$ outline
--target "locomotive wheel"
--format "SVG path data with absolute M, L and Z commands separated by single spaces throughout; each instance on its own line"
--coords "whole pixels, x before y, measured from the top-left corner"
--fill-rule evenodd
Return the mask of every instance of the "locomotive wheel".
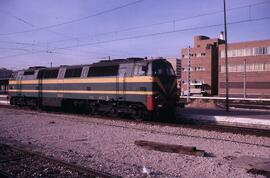
M 109 116 L 113 117 L 117 117 L 118 115 L 117 109 L 113 108 L 112 108 L 109 113 Z

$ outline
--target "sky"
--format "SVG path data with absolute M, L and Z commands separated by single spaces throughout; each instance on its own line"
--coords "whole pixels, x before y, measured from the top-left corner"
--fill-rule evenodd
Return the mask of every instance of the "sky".
M 0 0 L 0 67 L 16 70 L 33 66 L 52 66 L 82 64 L 90 64 L 99 60 L 111 58 L 111 59 L 133 57 L 146 57 L 150 58 L 163 57 L 176 57 L 181 58 L 181 49 L 189 46 L 193 46 L 193 40 L 195 35 L 204 35 L 214 38 L 219 37 L 219 33 L 224 30 L 223 21 L 223 0 L 130 0 L 9 0 Z M 226 0 L 227 10 L 228 34 L 228 43 L 247 41 L 270 39 L 270 0 Z

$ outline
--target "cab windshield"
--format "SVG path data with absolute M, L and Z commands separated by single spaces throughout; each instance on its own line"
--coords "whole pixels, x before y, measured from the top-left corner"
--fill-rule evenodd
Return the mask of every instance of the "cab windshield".
M 171 65 L 171 64 L 163 62 L 162 63 L 160 62 L 156 63 L 154 63 L 153 66 L 153 75 L 156 76 L 175 76 L 175 73 Z

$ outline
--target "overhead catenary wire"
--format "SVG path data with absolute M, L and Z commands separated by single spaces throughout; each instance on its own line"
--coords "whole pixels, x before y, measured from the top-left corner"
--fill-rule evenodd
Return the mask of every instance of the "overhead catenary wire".
M 179 18 L 172 20 L 164 21 L 150 24 L 146 25 L 142 25 L 133 27 L 130 27 L 118 30 L 114 30 L 106 32 L 99 33 L 92 35 L 85 35 L 80 37 L 76 37 L 77 40 L 89 38 L 111 34 L 118 34 L 122 32 L 130 31 L 140 29 L 156 26 L 165 24 L 169 24 L 173 23 L 174 24 L 177 22 L 188 20 L 189 20 L 202 17 L 216 14 L 223 13 L 223 10 L 218 10 L 220 11 L 216 11 L 205 13 L 203 13 L 187 17 Z M 252 7 L 264 4 L 270 3 L 270 1 L 268 0 L 269 1 L 265 1 L 257 3 L 241 6 L 231 8 L 226 11 L 231 11 L 246 8 L 252 8 Z M 62 40 L 58 40 L 50 42 L 47 43 L 49 44 L 58 43 L 70 41 L 74 41 L 74 39 L 64 39 Z
M 7 11 L 3 11 L 1 8 L 0 11 L 7 13 L 9 15 L 17 20 L 22 22 L 27 25 L 33 27 L 37 27 L 37 26 L 30 22 Z M 45 31 L 58 35 L 66 37 L 70 40 L 76 40 L 77 42 L 80 40 L 74 37 L 71 37 L 61 33 L 48 29 L 42 29 Z M 3 41 L 10 44 L 23 45 L 27 45 L 32 47 L 34 46 L 43 47 L 43 45 L 42 44 L 32 43 L 25 43 L 17 42 L 13 42 Z M 123 6 L 120 6 L 116 8 L 110 10 L 110 12 L 117 9 L 129 6 L 136 3 L 130 3 Z M 16 48 L 11 48 L 8 50 L 19 50 Z M 81 52 L 85 52 L 90 53 L 84 50 L 80 50 Z M 33 49 L 28 49 L 28 51 L 33 51 Z M 27 49 L 23 49 L 26 51 L 27 51 Z M 49 45 L 47 42 L 46 45 Z M 135 2 L 137 3 L 140 1 Z M 104 11 L 104 12 L 102 14 L 106 12 Z M 0 41 L 0 42 L 4 42 L 2 41 Z M 139 0 L 142 1 L 144 0 Z M 105 11 L 107 12 L 109 11 Z M 98 15 L 97 13 L 96 15 Z
M 0 34 L 0 36 L 2 36 L 18 34 L 32 32 L 47 29 L 49 29 L 61 26 L 70 24 L 75 23 L 82 21 L 98 16 L 108 13 L 130 6 L 134 5 L 143 1 L 145 0 L 137 0 L 123 5 L 112 8 L 102 11 L 98 12 L 94 14 L 79 18 L 71 20 L 64 22 L 51 25 L 49 25 L 32 29 L 21 31 L 13 32 L 2 34 Z
M 0 11 L 4 12 L 12 17 L 17 20 L 24 23 L 25 24 L 31 27 L 35 27 L 38 28 L 37 26 L 30 22 L 26 20 L 21 17 L 19 17 L 15 15 L 10 12 L 6 11 L 3 11 L 1 8 Z M 50 29 L 43 29 L 44 31 L 55 34 L 55 35 L 59 35 L 66 38 L 73 40 L 77 38 L 70 36 L 68 36 L 66 35 L 55 31 Z
M 166 32 L 162 32 L 154 34 L 148 34 L 133 36 L 125 38 L 119 38 L 112 40 L 106 40 L 90 43 L 84 43 L 79 45 L 63 46 L 63 47 L 48 49 L 54 51 L 54 54 L 56 54 L 55 51 L 58 50 L 63 50 L 70 49 L 78 47 L 87 46 L 95 46 L 100 44 L 104 44 L 116 41 L 127 40 L 132 39 L 143 38 L 148 36 L 146 35 L 155 36 L 161 35 L 163 34 L 167 34 L 174 33 L 172 32 L 168 32 L 170 33 Z M 32 52 L 22 54 L 18 54 L 15 56 L 21 56 L 34 54 L 41 53 L 47 53 L 48 50 L 37 50 L 39 51 L 32 50 L 28 50 Z M 196 26 L 194 29 L 191 28 L 187 29 L 179 29 L 185 31 L 192 30 L 196 30 Z M 247 5 L 245 6 L 237 7 L 231 9 L 238 9 L 246 7 L 251 5 Z M 270 1 L 266 1 L 264 2 L 253 4 L 254 5 L 265 3 L 267 3 Z M 256 19 L 254 20 L 250 19 L 250 21 L 257 21 L 260 19 Z M 179 30 L 173 31 L 176 32 L 180 32 Z M 36 43 L 33 43 L 33 47 L 35 44 Z M 181 18 L 181 19 L 185 19 L 186 20 L 185 18 Z M 0 57 L 0 58 L 4 58 L 5 57 Z M 196 14 L 195 16 L 192 16 L 195 18 Z M 40 46 L 42 45 L 38 44 L 36 45 L 40 45 Z M 64 55 L 68 55 L 70 54 L 66 54 Z M 214 13 L 213 11 L 212 13 Z M 199 16 L 198 14 L 197 16 Z M 264 20 L 266 20 L 265 18 Z M 204 26 L 203 28 L 205 28 Z M 208 28 L 210 28 L 209 26 Z M 217 11 L 216 12 L 217 14 Z
M 112 42 L 126 40 L 136 39 L 148 37 L 163 35 L 168 34 L 181 32 L 186 31 L 209 28 L 221 26 L 223 25 L 221 22 L 220 24 L 216 24 L 201 26 L 187 28 L 176 30 L 169 30 L 169 31 L 153 33 L 149 34 L 139 35 L 128 37 L 115 39 L 113 40 L 106 40 L 97 42 L 81 44 L 82 45 L 75 45 L 63 47 L 55 48 L 52 50 L 65 49 L 74 48 L 78 47 L 95 45 L 100 44 Z M 242 20 L 233 22 L 229 22 L 228 24 L 230 25 L 243 23 L 259 21 L 266 20 L 270 19 L 270 15 L 269 17 L 265 17 L 253 19 Z
M 115 30 L 107 32 L 104 32 L 92 35 L 91 37 L 96 36 L 94 37 L 117 33 L 128 31 L 156 26 L 170 23 L 174 23 L 178 22 L 202 17 L 216 14 L 223 13 L 223 10 L 218 10 L 220 11 L 215 11 L 211 12 L 203 13 L 192 16 L 187 17 L 179 18 L 173 20 L 165 21 L 154 23 L 148 25 L 144 25 L 126 28 L 119 30 Z M 265 4 L 270 3 L 270 0 L 266 1 L 264 1 L 247 5 L 246 5 L 230 8 L 226 11 L 239 10 L 237 9 L 249 8 L 249 9 L 255 6 L 261 5 Z M 77 37 L 73 37 L 66 39 L 58 40 L 50 42 L 44 42 L 47 44 L 58 43 L 62 42 L 78 40 L 88 38 L 91 36 L 89 35 L 84 35 L 86 36 Z M 28 31 L 14 32 L 14 34 L 21 33 L 26 33 L 30 32 L 30 30 Z M 47 26 L 46 28 L 44 27 L 37 28 L 40 30 L 50 28 L 54 28 L 52 27 Z M 122 5 L 125 7 L 132 5 L 133 5 L 133 3 L 129 3 L 131 4 Z M 139 2 L 135 1 L 134 4 L 135 4 Z M 0 34 L 0 36 L 2 35 L 6 35 L 4 34 Z M 122 8 L 124 7 L 120 6 L 118 6 Z M 59 33 L 57 32 L 53 31 L 55 32 L 53 33 Z M 11 33 L 7 35 L 12 35 Z M 35 29 L 31 29 L 31 30 L 35 30 L 36 31 Z M 23 19 L 22 19 L 22 20 L 26 21 Z M 71 20 L 70 23 L 72 23 Z
M 122 32 L 127 31 L 143 28 L 152 27 L 150 26 L 160 25 L 168 23 L 173 23 L 181 21 L 188 20 L 205 16 L 213 15 L 216 14 L 224 12 L 222 11 L 213 11 L 215 12 L 210 12 L 182 18 L 175 19 L 171 21 L 160 22 L 147 25 L 143 26 L 131 27 L 116 31 L 106 32 L 101 33 L 95 35 L 97 36 L 101 35 L 99 36 L 105 35 L 111 33 L 118 33 Z M 97 42 L 89 43 L 78 45 L 73 45 L 70 47 L 66 47 L 54 48 L 43 50 L 28 49 L 29 52 L 28 53 L 12 55 L 10 56 L 5 56 L 8 57 L 12 57 L 28 55 L 28 54 L 45 53 L 48 51 L 63 50 L 65 50 L 78 47 L 87 46 L 95 46 L 99 44 L 103 44 L 109 42 L 125 40 L 127 39 L 117 38 L 119 39 L 111 40 L 106 40 Z M 265 1 L 257 3 L 242 6 L 234 7 L 227 10 L 230 11 L 239 9 L 246 8 L 252 9 L 251 8 L 251 7 L 268 3 L 270 3 L 270 1 Z M 85 37 L 70 37 L 70 38 L 53 42 L 47 42 L 46 45 L 58 42 L 70 41 L 77 40 L 77 41 L 81 39 L 81 38 L 85 39 Z M 33 43 L 15 42 L 15 44 L 28 45 L 32 47 L 37 46 L 41 48 L 43 46 L 42 43 Z M 11 15 L 15 18 L 31 26 L 35 26 L 32 23 L 28 22 L 22 18 L 16 16 L 12 14 L 9 15 Z M 63 36 L 65 36 L 57 32 L 49 30 L 50 29 L 43 29 L 49 32 Z M 139 38 L 145 37 L 140 35 L 139 35 L 134 37 L 130 38 L 134 39 Z M 90 53 L 90 52 L 83 50 L 80 49 L 80 52 L 86 53 Z M 162 35 L 163 31 L 161 34 L 158 33 L 153 35 Z M 76 54 L 70 54 L 72 56 L 76 56 Z M 175 29 L 172 31 L 180 31 Z M 4 58 L 6 57 L 0 57 L 0 59 Z M 27 51 L 27 49 L 24 49 L 24 51 Z M 130 37 L 127 37 L 128 40 Z M 251 18 L 251 13 L 250 16 Z M 168 32 L 163 32 L 166 33 Z
M 90 46 L 113 42 L 126 40 L 130 40 L 142 38 L 151 37 L 176 33 L 187 31 L 195 30 L 200 29 L 204 29 L 217 27 L 225 25 L 222 23 L 218 23 L 220 24 L 216 24 L 201 26 L 187 28 L 175 30 L 171 30 L 163 32 L 154 33 L 139 35 L 122 38 L 115 39 L 111 40 L 106 40 L 97 42 L 80 44 L 81 45 L 74 45 L 56 48 L 51 49 L 52 51 L 59 50 L 74 48 L 85 46 Z M 231 22 L 226 23 L 229 25 L 231 25 L 240 24 L 250 22 L 254 22 L 258 21 L 269 20 L 270 19 L 270 15 L 269 17 L 256 18 L 244 20 L 237 21 Z M 42 53 L 47 52 L 43 50 L 42 50 L 34 52 L 21 54 L 13 55 L 1 57 L 0 58 L 1 59 L 21 56 L 33 54 Z
M 99 33 L 94 35 L 95 36 L 100 36 L 114 33 L 118 33 L 127 31 L 139 29 L 154 26 L 171 23 L 188 20 L 205 16 L 214 15 L 214 14 L 223 13 L 223 10 L 218 10 L 220 11 L 207 12 L 209 13 L 203 13 L 192 16 L 181 18 L 176 19 L 168 21 L 159 22 L 150 24 L 148 25 L 144 25 L 133 27 L 125 28 L 121 30 L 117 30 L 106 32 Z M 84 39 L 90 36 L 91 35 L 86 35 L 88 36 L 75 37 L 71 37 L 68 39 L 59 40 L 50 42 L 33 43 L 17 42 L 0 41 L 1 44 L 1 42 L 8 43 L 32 45 L 35 46 L 33 45 L 49 44 L 61 42 L 78 40 L 83 39 Z M 249 17 L 251 18 L 250 10 L 252 7 L 265 4 L 270 3 L 270 0 L 266 1 L 264 1 L 247 5 L 240 6 L 231 8 L 226 11 L 230 11 L 235 10 L 246 8 L 249 8 Z M 15 15 L 8 12 L 11 16 L 31 26 L 35 27 L 35 25 L 25 20 L 20 17 L 15 16 Z M 53 31 L 53 33 L 58 33 L 58 34 L 63 36 L 63 34 L 59 34 L 58 32 Z
M 131 27 L 116 31 L 105 32 L 94 35 L 96 36 L 100 36 L 112 33 L 117 33 L 143 28 L 152 27 L 150 26 L 160 25 L 168 23 L 173 23 L 181 21 L 188 20 L 205 16 L 213 15 L 216 14 L 224 12 L 222 11 L 213 11 L 215 12 L 211 12 L 199 14 L 188 17 L 181 18 L 175 19 L 172 21 L 165 21 L 151 24 L 143 26 Z M 34 43 L 18 42 L 0 41 L 0 43 L 7 43 L 19 45 L 25 45 L 33 47 L 34 46 L 43 47 L 44 45 L 44 43 Z M 236 10 L 248 7 L 250 12 L 251 7 L 261 5 L 268 3 L 270 3 L 270 1 L 268 0 L 269 1 L 265 1 L 257 3 L 242 6 L 234 7 L 227 10 L 229 11 Z M 69 41 L 73 41 L 76 40 L 77 42 L 81 39 L 86 39 L 84 38 L 89 37 L 89 35 L 81 37 L 71 37 L 67 39 L 50 42 L 46 42 L 46 48 L 47 46 L 53 43 Z M 33 27 L 35 27 L 35 25 L 30 22 L 26 21 L 26 20 L 11 13 L 7 12 L 10 15 L 14 18 Z M 68 37 L 62 34 L 48 29 L 43 29 L 45 30 L 52 33 L 63 36 Z M 28 51 L 32 51 L 31 53 L 35 52 L 34 51 L 34 49 L 28 49 Z M 82 52 L 89 53 L 88 51 L 82 50 L 80 51 Z M 251 18 L 251 14 L 249 14 L 250 19 Z M 46 49 L 46 51 L 50 50 L 52 49 Z M 174 30 L 172 31 L 175 31 L 175 27 Z M 25 51 L 27 50 L 26 48 Z

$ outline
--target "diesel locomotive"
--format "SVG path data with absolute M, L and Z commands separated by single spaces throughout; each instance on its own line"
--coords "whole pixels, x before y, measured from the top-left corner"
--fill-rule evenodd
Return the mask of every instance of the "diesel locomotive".
M 24 106 L 28 106 L 33 108 L 51 107 L 61 107 L 65 109 L 71 109 L 82 108 L 91 113 L 101 113 L 111 115 L 126 114 L 130 116 L 142 118 L 151 115 L 152 117 L 163 113 L 173 115 L 177 100 L 176 76 L 170 63 L 162 58 L 149 60 L 141 58 L 130 58 L 124 59 L 104 60 L 99 62 L 87 65 L 79 65 L 52 67 L 53 68 L 43 67 L 31 67 L 25 70 L 18 71 L 9 82 L 9 96 L 11 105 Z

